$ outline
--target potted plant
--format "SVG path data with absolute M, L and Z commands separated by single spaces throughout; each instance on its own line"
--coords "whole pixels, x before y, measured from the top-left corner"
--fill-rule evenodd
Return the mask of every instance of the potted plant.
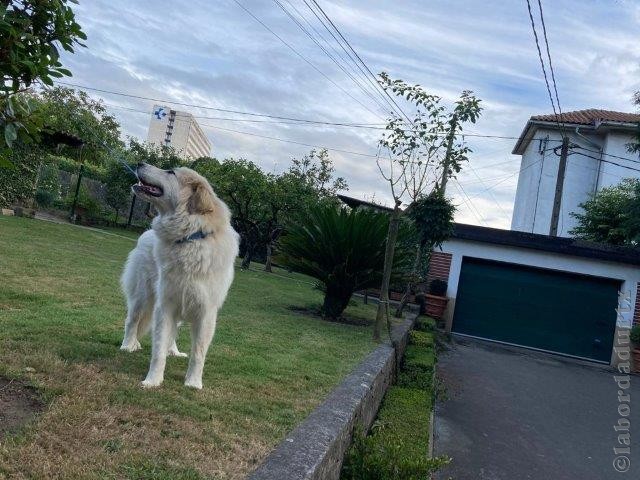
M 636 324 L 632 327 L 630 335 L 630 339 L 634 347 L 632 351 L 634 370 L 636 372 L 640 372 L 640 324 Z
M 434 279 L 429 285 L 428 293 L 425 296 L 425 313 L 430 316 L 436 319 L 441 319 L 448 302 L 446 295 L 448 285 L 446 281 L 438 279 Z

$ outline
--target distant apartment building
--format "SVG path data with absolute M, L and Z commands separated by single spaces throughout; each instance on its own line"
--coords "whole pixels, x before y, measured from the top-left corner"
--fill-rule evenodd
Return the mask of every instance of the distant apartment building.
M 173 110 L 168 107 L 160 105 L 155 105 L 152 111 L 147 140 L 150 144 L 169 146 L 175 149 L 181 157 L 194 159 L 204 156 L 210 156 L 211 152 L 211 144 L 191 113 Z

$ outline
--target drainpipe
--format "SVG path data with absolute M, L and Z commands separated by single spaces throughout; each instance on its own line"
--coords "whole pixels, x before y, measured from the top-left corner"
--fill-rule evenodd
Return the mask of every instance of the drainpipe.
M 599 162 L 597 170 L 597 175 L 593 194 L 597 193 L 598 189 L 601 170 L 603 152 L 603 148 L 597 144 L 593 142 L 587 137 L 583 135 L 579 132 L 580 127 L 575 127 L 575 134 L 586 142 L 590 145 L 598 149 L 599 153 L 599 159 L 598 157 Z

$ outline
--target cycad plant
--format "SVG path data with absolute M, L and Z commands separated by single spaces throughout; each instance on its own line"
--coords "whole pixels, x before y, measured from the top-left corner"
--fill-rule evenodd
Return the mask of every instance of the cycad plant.
M 280 242 L 277 263 L 294 270 L 318 279 L 325 294 L 322 310 L 323 317 L 332 320 L 339 320 L 354 292 L 366 288 L 379 285 L 384 264 L 385 247 L 388 225 L 387 215 L 364 209 L 348 209 L 326 204 L 313 207 L 305 218 L 289 227 Z M 406 269 L 409 258 L 401 248 L 394 266 L 396 274 Z

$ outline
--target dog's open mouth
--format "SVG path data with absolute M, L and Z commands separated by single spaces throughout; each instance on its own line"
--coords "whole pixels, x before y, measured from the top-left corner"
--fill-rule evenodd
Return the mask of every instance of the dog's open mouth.
M 136 193 L 143 193 L 155 197 L 159 197 L 163 195 L 163 189 L 159 186 L 154 185 L 144 182 L 140 177 L 137 184 L 133 185 L 133 188 Z

